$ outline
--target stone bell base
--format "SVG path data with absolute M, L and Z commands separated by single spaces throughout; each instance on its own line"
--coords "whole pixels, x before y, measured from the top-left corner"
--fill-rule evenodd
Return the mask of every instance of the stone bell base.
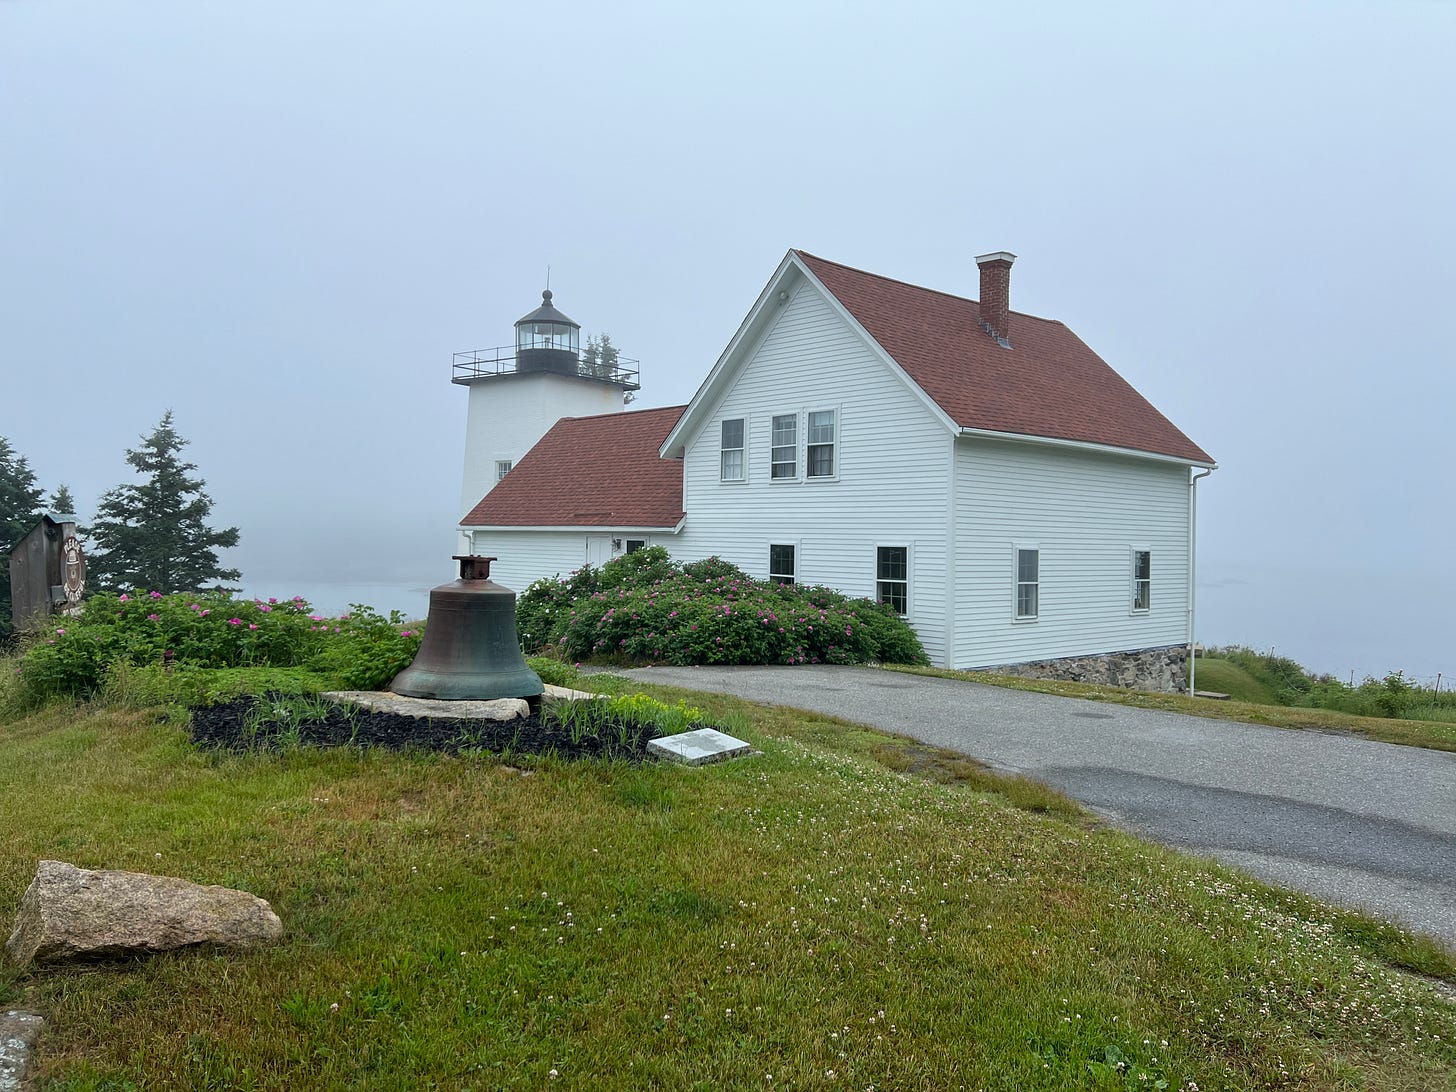
M 355 706 L 374 712 L 385 712 L 417 718 L 506 721 L 527 717 L 534 712 L 531 699 L 509 698 L 486 700 L 452 700 L 417 698 L 400 695 L 387 691 L 337 691 L 323 693 L 323 697 L 336 703 Z M 596 696 L 589 693 L 547 684 L 542 697 L 562 700 L 577 700 Z

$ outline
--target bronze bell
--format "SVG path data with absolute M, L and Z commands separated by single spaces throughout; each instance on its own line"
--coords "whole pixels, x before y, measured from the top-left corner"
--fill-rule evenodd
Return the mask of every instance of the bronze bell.
M 395 677 L 388 689 L 397 694 L 413 697 L 452 700 L 487 700 L 501 698 L 538 699 L 545 689 L 541 679 L 525 662 L 518 640 L 515 613 L 516 593 L 488 579 L 492 557 L 454 555 L 461 564 L 460 579 L 431 589 L 427 624 L 422 642 L 413 663 Z

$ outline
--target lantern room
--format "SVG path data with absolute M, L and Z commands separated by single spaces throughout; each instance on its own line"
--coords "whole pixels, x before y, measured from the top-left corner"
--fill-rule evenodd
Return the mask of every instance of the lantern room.
M 578 373 L 580 325 L 555 308 L 552 302 L 552 292 L 548 289 L 542 292 L 542 306 L 516 322 L 516 368 L 517 372 L 544 371 L 574 375 Z

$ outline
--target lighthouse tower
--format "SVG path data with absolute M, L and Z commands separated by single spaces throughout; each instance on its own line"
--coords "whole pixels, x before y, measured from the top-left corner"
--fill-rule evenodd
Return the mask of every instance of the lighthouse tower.
M 554 306 L 550 289 L 543 291 L 541 306 L 516 322 L 516 344 L 454 355 L 452 382 L 468 387 L 469 395 L 461 507 L 463 517 L 560 418 L 621 412 L 628 392 L 638 390 L 638 361 L 617 357 L 615 349 L 581 352 L 579 325 Z

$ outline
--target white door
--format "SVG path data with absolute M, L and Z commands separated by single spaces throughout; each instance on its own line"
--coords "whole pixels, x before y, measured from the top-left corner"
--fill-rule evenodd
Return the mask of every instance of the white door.
M 586 562 L 596 567 L 600 567 L 612 558 L 612 541 L 610 536 L 588 536 L 586 540 Z

